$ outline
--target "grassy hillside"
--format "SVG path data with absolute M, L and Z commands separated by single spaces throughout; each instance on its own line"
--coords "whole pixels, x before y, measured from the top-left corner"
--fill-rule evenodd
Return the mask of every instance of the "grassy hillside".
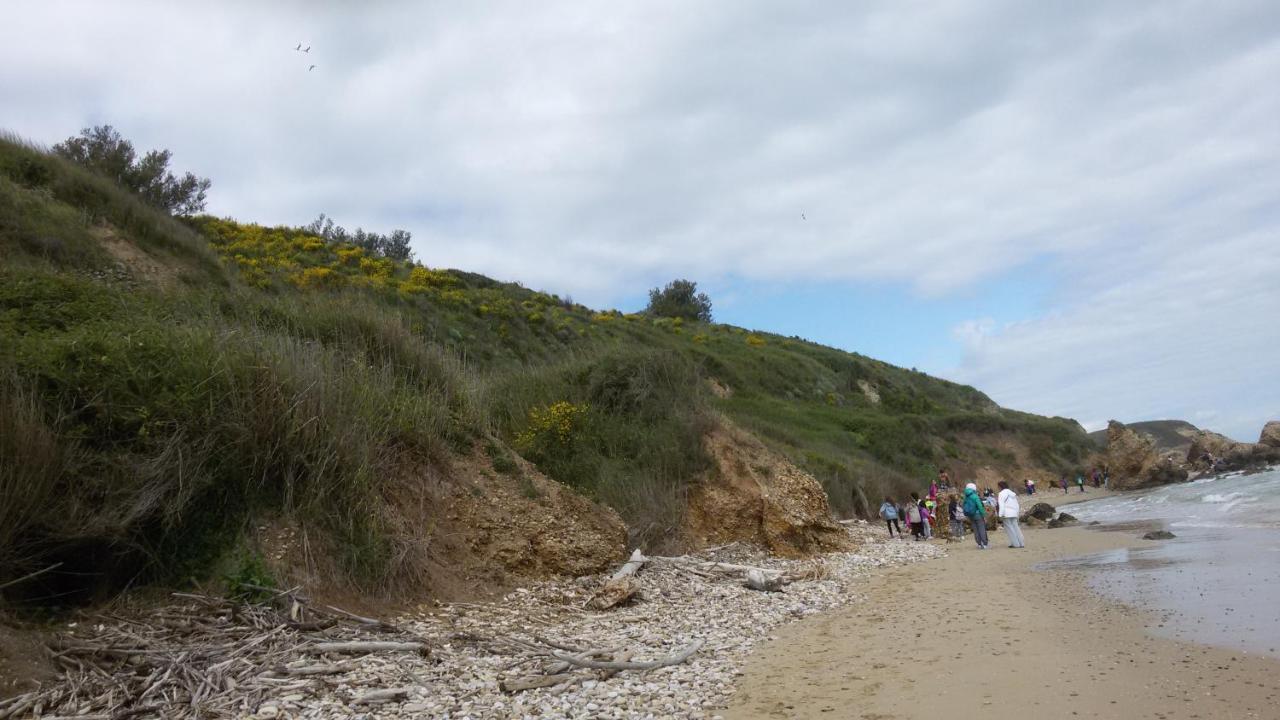
M 1003 410 L 975 389 L 805 341 L 732 327 L 597 311 L 536 291 L 473 274 L 396 262 L 292 228 L 273 228 L 208 217 L 181 221 L 156 212 L 114 185 L 11 138 L 0 145 L 0 582 L 61 561 L 68 587 L 38 587 L 76 599 L 138 583 L 181 583 L 229 566 L 251 521 L 281 515 L 314 532 L 342 576 L 368 590 L 396 589 L 413 578 L 412 541 L 385 519 L 396 479 L 432 471 L 448 478 L 454 457 L 483 451 L 500 471 L 517 452 L 553 478 L 621 512 L 636 542 L 652 545 L 679 537 L 685 489 L 710 468 L 700 440 L 721 414 L 754 433 L 820 479 L 839 513 L 865 512 L 879 495 L 925 483 L 939 466 L 1019 468 L 1011 443 L 1046 470 L 1080 462 L 1091 443 L 1076 423 Z
M 1190 442 L 1191 438 L 1200 429 L 1188 422 L 1180 420 L 1160 420 L 1158 421 L 1145 421 L 1126 424 L 1128 428 L 1136 432 L 1152 436 L 1156 441 L 1156 449 L 1161 452 L 1187 446 Z M 1100 447 L 1106 448 L 1107 440 L 1107 430 L 1103 429 L 1089 433 L 1090 439 Z

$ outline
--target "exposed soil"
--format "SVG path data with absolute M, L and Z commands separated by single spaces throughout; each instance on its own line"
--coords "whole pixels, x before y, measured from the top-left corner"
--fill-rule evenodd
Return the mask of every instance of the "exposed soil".
M 338 575 L 330 558 L 335 554 L 329 549 L 315 546 L 299 528 L 280 521 L 259 524 L 255 541 L 283 583 L 302 585 L 312 597 L 384 614 L 411 603 L 489 599 L 500 595 L 517 583 L 532 578 L 597 573 L 612 566 L 625 555 L 626 528 L 617 513 L 544 476 L 536 468 L 509 452 L 501 473 L 484 453 L 478 452 L 452 460 L 448 467 L 421 466 L 403 475 L 385 497 L 385 518 L 402 549 L 394 576 L 404 579 L 400 585 L 377 592 L 366 588 L 363 593 L 332 581 Z
M 687 518 L 687 533 L 694 546 L 739 541 L 752 543 L 784 556 L 796 556 L 818 552 L 848 549 L 848 537 L 833 520 L 825 491 L 816 479 L 765 446 L 753 436 L 722 420 L 719 427 L 708 434 L 704 441 L 707 452 L 715 461 L 715 471 L 707 475 L 691 490 Z
M 119 236 L 110 225 L 99 225 L 90 229 L 90 234 L 99 241 L 106 252 L 126 271 L 137 280 L 153 283 L 163 288 L 172 287 L 177 281 L 177 273 L 174 268 L 166 265 L 141 249 L 133 242 Z

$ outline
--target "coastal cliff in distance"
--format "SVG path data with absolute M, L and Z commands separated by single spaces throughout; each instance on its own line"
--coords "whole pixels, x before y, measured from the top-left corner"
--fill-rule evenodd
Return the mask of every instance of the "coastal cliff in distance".
M 1159 421 L 1129 425 L 1111 420 L 1106 431 L 1106 444 L 1099 461 L 1109 468 L 1113 487 L 1120 489 L 1136 489 L 1185 481 L 1195 473 L 1203 474 L 1238 471 L 1255 471 L 1280 463 L 1280 420 L 1266 423 L 1257 443 L 1238 442 L 1212 431 L 1202 430 L 1182 421 Z M 1142 432 L 1143 427 L 1149 429 L 1154 425 L 1158 433 Z M 1187 443 L 1176 442 L 1180 438 L 1185 438 Z
M 1202 430 L 1191 423 L 1183 420 L 1170 419 L 1125 423 L 1125 427 L 1137 433 L 1150 437 L 1154 442 L 1156 451 L 1163 453 L 1174 450 L 1186 450 L 1190 445 L 1193 438 Z M 1109 445 L 1109 427 L 1089 433 L 1089 437 L 1103 450 Z

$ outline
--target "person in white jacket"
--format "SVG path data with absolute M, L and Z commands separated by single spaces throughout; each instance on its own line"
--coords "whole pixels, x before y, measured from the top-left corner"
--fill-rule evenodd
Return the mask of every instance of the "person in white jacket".
M 1024 541 L 1019 524 L 1020 506 L 1016 494 L 1005 481 L 1000 481 L 997 485 L 1001 488 L 997 498 L 998 508 L 998 515 L 1009 539 L 1011 548 L 1025 548 Z

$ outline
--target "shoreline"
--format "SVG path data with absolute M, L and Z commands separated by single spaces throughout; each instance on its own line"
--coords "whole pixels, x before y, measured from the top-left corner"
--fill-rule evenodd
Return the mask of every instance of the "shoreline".
M 1089 589 L 1087 571 L 1065 565 L 1036 570 L 1040 564 L 1110 550 L 1153 546 L 1133 535 L 1075 528 L 1026 529 L 1027 550 L 1007 550 L 1001 533 L 994 533 L 991 551 L 977 551 L 971 540 L 946 546 L 947 557 L 879 573 L 863 602 L 780 628 L 750 656 L 724 717 L 730 720 L 849 717 L 867 720 L 948 717 L 962 719 L 1012 711 L 1033 713 L 1037 718 L 1269 718 L 1280 698 L 1280 660 L 1241 651 L 1155 636 L 1164 619 L 1154 610 L 1126 606 Z M 1088 492 L 1081 501 L 1101 497 Z

